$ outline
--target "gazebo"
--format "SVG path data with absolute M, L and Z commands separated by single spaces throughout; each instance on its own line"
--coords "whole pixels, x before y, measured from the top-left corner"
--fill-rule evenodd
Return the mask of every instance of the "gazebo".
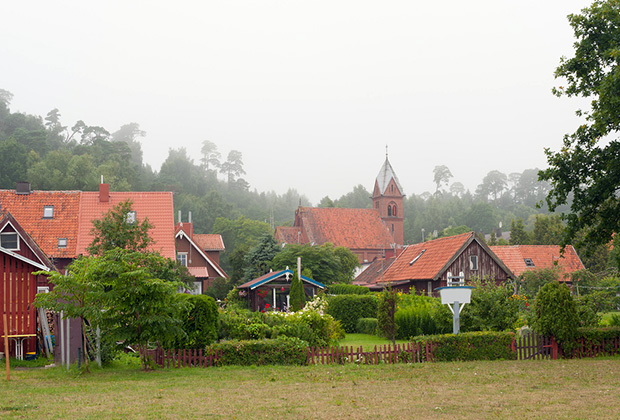
M 254 311 L 262 311 L 271 309 L 282 311 L 286 311 L 290 304 L 289 298 L 291 283 L 293 276 L 293 271 L 288 268 L 280 271 L 271 272 L 238 286 L 239 294 L 247 299 L 249 303 L 249 307 Z M 301 279 L 306 297 L 306 300 L 311 300 L 317 293 L 319 289 L 324 290 L 326 286 L 312 279 L 302 275 Z

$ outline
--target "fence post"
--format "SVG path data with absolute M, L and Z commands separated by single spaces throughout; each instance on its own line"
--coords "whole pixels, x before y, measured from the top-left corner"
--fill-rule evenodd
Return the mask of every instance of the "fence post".
M 558 358 L 558 343 L 556 342 L 554 337 L 553 336 L 551 337 L 552 343 L 552 358 L 553 360 L 557 360 Z

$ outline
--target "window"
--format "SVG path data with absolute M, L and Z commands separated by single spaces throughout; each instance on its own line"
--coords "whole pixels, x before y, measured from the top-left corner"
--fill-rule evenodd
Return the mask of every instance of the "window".
M 58 241 L 58 248 L 66 248 L 67 246 L 67 238 L 59 238 Z
M 535 267 L 535 265 L 532 259 L 528 258 L 525 258 L 524 261 L 526 265 L 526 267 Z
M 187 267 L 187 253 L 177 253 L 177 261 L 179 261 L 183 266 Z
M 478 270 L 478 257 L 477 255 L 474 255 L 470 256 L 470 270 Z
M 395 217 L 397 216 L 397 208 L 395 204 L 393 204 L 392 209 L 392 216 Z
M 129 224 L 135 224 L 137 220 L 137 218 L 136 211 L 131 211 L 127 213 L 126 218 L 126 222 Z
M 388 217 L 391 217 L 392 215 L 392 206 L 390 205 L 389 204 L 387 209 L 388 211 Z
M 44 206 L 43 218 L 50 219 L 48 218 L 53 218 L 54 214 L 54 206 L 51 206 L 47 205 L 49 206 Z
M 49 286 L 38 286 L 37 289 L 37 293 L 49 293 Z
M 3 248 L 10 250 L 19 250 L 19 242 L 17 233 L 13 232 L 9 233 L 4 233 L 0 234 L 0 246 Z

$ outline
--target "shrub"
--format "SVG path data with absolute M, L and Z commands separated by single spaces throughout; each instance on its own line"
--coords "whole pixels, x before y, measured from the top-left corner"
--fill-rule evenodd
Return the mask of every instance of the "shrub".
M 327 313 L 334 317 L 336 320 L 340 321 L 345 331 L 349 333 L 355 333 L 358 319 L 362 318 L 377 317 L 378 300 L 376 295 L 370 294 L 362 295 L 348 294 L 346 295 L 329 296 L 328 303 Z
M 204 295 L 196 295 L 178 294 L 177 299 L 185 301 L 187 310 L 182 313 L 182 328 L 185 334 L 184 338 L 178 341 L 174 347 L 179 348 L 203 348 L 217 339 L 218 325 L 218 309 L 217 305 L 212 297 Z
M 558 282 L 551 282 L 543 286 L 538 293 L 535 300 L 532 313 L 532 328 L 540 334 L 555 337 L 565 350 L 569 350 L 580 324 L 575 300 L 571 295 L 567 286 Z
M 414 339 L 414 342 L 418 342 L 423 344 L 432 343 L 434 348 L 433 356 L 435 361 L 462 361 L 485 360 L 515 360 L 516 354 L 512 348 L 512 342 L 515 334 L 511 332 L 470 332 L 456 335 L 451 334 L 428 336 L 421 336 Z
M 302 309 L 304 305 L 306 300 L 303 286 L 302 282 L 298 277 L 297 270 L 295 270 L 293 274 L 293 279 L 291 280 L 290 295 L 290 306 L 293 311 L 298 311 Z
M 396 324 L 398 325 L 397 336 L 398 339 L 407 339 L 420 335 L 440 334 L 449 332 L 451 328 L 451 322 L 452 316 L 449 309 L 446 305 L 442 305 L 439 299 L 423 295 L 407 294 L 402 294 L 395 317 Z
M 382 336 L 392 341 L 395 346 L 395 343 L 398 326 L 395 321 L 395 316 L 398 306 L 399 298 L 402 293 L 398 293 L 389 287 L 384 289 L 379 295 L 379 302 L 377 310 L 377 315 L 379 331 Z
M 370 293 L 370 289 L 366 287 L 349 284 L 335 284 L 328 286 L 328 293 L 332 295 L 355 294 L 366 294 Z
M 519 312 L 521 305 L 521 300 L 513 298 L 513 292 L 512 287 L 508 284 L 497 285 L 493 279 L 486 279 L 482 280 L 476 280 L 471 283 L 476 288 L 472 290 L 471 303 L 465 305 L 461 314 L 461 331 L 505 331 L 512 330 L 519 319 Z
M 222 354 L 218 361 L 218 365 L 240 365 L 244 366 L 255 365 L 302 365 L 306 364 L 307 358 L 307 342 L 294 337 L 279 337 L 274 339 L 254 340 L 234 340 L 217 343 L 210 345 L 206 350 L 206 355 Z
M 377 331 L 377 327 L 378 323 L 377 318 L 359 318 L 357 324 L 357 332 L 362 334 L 366 334 L 375 335 Z
M 575 338 L 576 340 L 583 340 L 583 345 L 577 342 L 571 347 L 575 348 L 576 352 L 575 356 L 581 356 L 581 352 L 587 353 L 594 346 L 600 346 L 604 344 L 603 351 L 608 354 L 617 354 L 620 352 L 616 345 L 616 340 L 620 338 L 620 327 L 585 327 L 583 328 L 578 328 Z
M 247 299 L 245 296 L 241 296 L 239 290 L 235 287 L 230 290 L 226 296 L 225 301 L 226 307 L 228 308 L 249 309 L 249 304 Z M 248 293 L 244 289 L 241 293 Z

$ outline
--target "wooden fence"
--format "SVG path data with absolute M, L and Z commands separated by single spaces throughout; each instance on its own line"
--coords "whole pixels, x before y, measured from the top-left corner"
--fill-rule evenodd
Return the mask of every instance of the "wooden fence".
M 407 343 L 405 344 L 375 346 L 373 350 L 364 351 L 362 347 L 355 349 L 351 346 L 316 348 L 307 348 L 307 365 L 319 365 L 353 363 L 370 365 L 381 364 L 433 362 L 436 345 L 432 343 Z M 206 355 L 202 349 L 165 350 L 158 349 L 149 351 L 150 356 L 156 364 L 164 368 L 193 367 L 208 367 L 217 366 L 222 354 Z M 513 339 L 512 346 L 516 360 L 554 360 L 562 357 L 562 350 L 553 337 L 547 337 L 531 334 L 525 337 Z M 589 343 L 581 340 L 577 348 L 573 350 L 573 357 L 582 358 L 587 357 L 608 356 L 620 354 L 620 338 L 600 340 L 599 343 Z
M 311 365 L 341 363 L 374 364 L 385 363 L 389 364 L 398 363 L 419 363 L 427 361 L 433 361 L 433 357 L 434 347 L 432 343 L 408 343 L 404 344 L 398 344 L 392 348 L 393 345 L 375 346 L 373 350 L 365 351 L 360 346 L 356 351 L 353 346 L 320 348 L 309 348 L 307 354 L 307 363 Z

